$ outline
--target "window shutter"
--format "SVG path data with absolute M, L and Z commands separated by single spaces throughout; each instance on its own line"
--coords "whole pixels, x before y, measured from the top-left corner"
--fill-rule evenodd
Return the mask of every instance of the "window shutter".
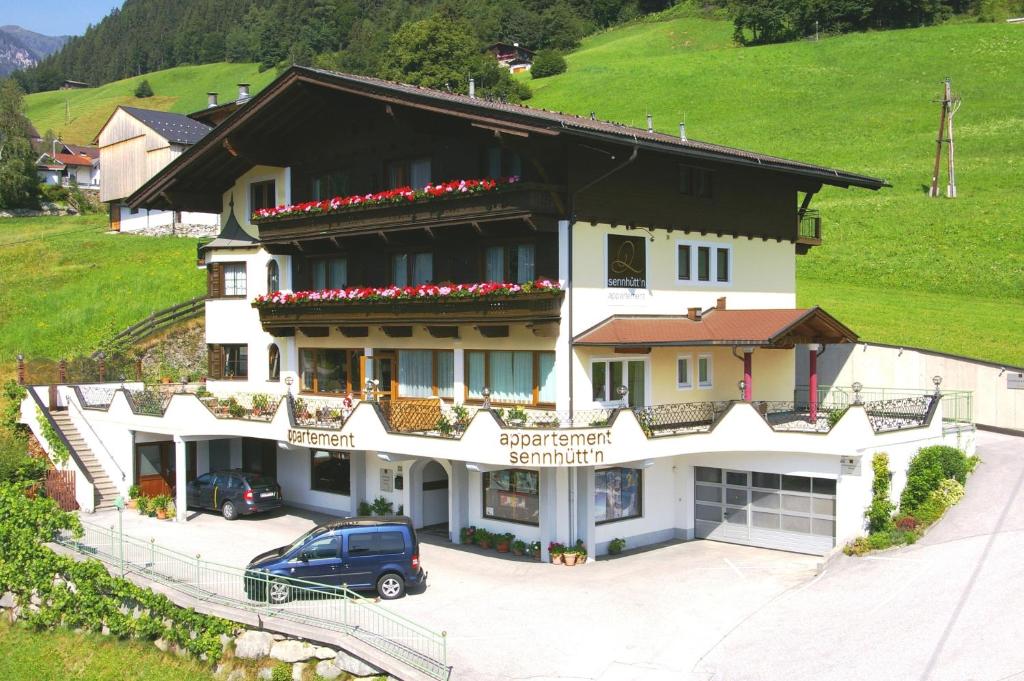
M 223 349 L 220 345 L 208 345 L 208 378 L 213 379 L 223 379 L 224 356 Z
M 208 298 L 219 298 L 223 296 L 224 286 L 224 277 L 222 264 L 218 263 L 210 263 L 207 267 L 207 276 Z

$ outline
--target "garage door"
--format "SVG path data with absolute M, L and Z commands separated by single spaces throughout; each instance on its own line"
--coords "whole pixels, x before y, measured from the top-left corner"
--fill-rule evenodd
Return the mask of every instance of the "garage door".
M 705 467 L 695 467 L 695 537 L 805 553 L 824 554 L 835 545 L 836 480 L 832 479 Z

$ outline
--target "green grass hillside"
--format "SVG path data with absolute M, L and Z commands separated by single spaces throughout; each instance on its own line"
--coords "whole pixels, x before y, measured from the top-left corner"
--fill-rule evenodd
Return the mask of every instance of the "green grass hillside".
M 90 215 L 81 217 L 0 219 L 0 367 L 9 367 L 18 351 L 31 359 L 69 357 L 95 350 L 100 342 L 152 312 L 204 293 L 203 272 L 194 268 L 196 240 L 188 238 L 121 235 L 108 234 L 106 215 Z
M 1024 147 L 1024 93 L 1019 86 L 1019 61 L 1024 52 L 1024 27 L 1001 24 L 953 24 L 921 29 L 846 35 L 822 40 L 751 48 L 731 45 L 731 23 L 689 15 L 683 7 L 656 18 L 588 38 L 568 59 L 566 74 L 529 82 L 535 93 L 529 105 L 640 125 L 649 109 L 658 129 L 675 134 L 684 115 L 689 137 L 770 153 L 887 178 L 895 187 L 877 192 L 828 188 L 814 199 L 823 217 L 824 244 L 798 260 L 798 296 L 800 305 L 821 304 L 869 340 L 922 347 L 1024 365 Z M 929 199 L 925 191 L 931 176 L 942 78 L 949 75 L 964 104 L 956 118 L 958 199 Z
M 77 90 L 40 92 L 25 97 L 25 113 L 41 134 L 51 130 L 63 136 L 65 142 L 89 145 L 118 104 L 183 113 L 189 113 L 207 106 L 207 91 L 217 91 L 221 102 L 233 101 L 237 95 L 237 82 L 249 82 L 253 95 L 271 82 L 277 73 L 273 70 L 259 72 L 256 64 L 217 63 L 198 66 L 184 66 L 110 83 L 99 87 Z M 142 99 L 134 97 L 136 86 L 144 79 L 148 80 L 155 96 Z M 70 122 L 66 122 L 66 112 L 70 112 Z

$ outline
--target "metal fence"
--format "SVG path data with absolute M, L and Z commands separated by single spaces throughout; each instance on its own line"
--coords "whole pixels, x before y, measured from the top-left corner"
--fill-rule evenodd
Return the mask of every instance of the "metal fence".
M 941 390 L 942 417 L 945 424 L 973 424 L 973 395 L 972 391 L 956 390 Z M 936 391 L 932 389 L 861 387 L 859 397 L 862 403 L 875 403 L 934 395 Z M 847 406 L 855 401 L 855 392 L 851 386 L 839 386 L 827 385 L 818 387 L 818 403 L 839 407 Z M 808 402 L 808 387 L 803 385 L 795 387 L 794 400 L 804 404 Z
M 293 578 L 282 581 L 263 573 L 215 563 L 165 548 L 155 543 L 126 535 L 116 529 L 83 522 L 84 534 L 78 540 L 65 531 L 56 539 L 59 543 L 82 554 L 96 558 L 111 566 L 122 575 L 136 574 L 208 603 L 257 613 L 264 617 L 273 617 L 332 632 L 339 632 L 353 637 L 397 660 L 437 679 L 448 679 L 446 632 L 437 633 L 388 610 L 342 586 L 329 586 Z M 284 598 L 270 598 L 283 593 Z

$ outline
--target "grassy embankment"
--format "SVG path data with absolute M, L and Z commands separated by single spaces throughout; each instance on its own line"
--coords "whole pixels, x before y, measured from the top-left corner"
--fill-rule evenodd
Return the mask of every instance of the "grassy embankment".
M 529 82 L 535 93 L 530 105 L 640 125 L 649 109 L 658 129 L 675 134 L 684 115 L 690 137 L 884 177 L 895 186 L 878 192 L 827 188 L 812 202 L 823 217 L 824 244 L 798 259 L 798 304 L 823 306 L 869 340 L 928 348 L 1024 366 L 1024 134 L 1024 94 L 1019 87 L 1019 58 L 1024 52 L 1024 31 L 1014 25 L 961 23 L 921 29 L 857 34 L 806 42 L 750 48 L 732 46 L 730 22 L 699 17 L 683 6 L 658 17 L 590 37 L 569 57 L 566 74 Z M 964 103 L 956 118 L 958 199 L 928 198 L 926 191 L 934 158 L 941 79 L 948 74 Z

